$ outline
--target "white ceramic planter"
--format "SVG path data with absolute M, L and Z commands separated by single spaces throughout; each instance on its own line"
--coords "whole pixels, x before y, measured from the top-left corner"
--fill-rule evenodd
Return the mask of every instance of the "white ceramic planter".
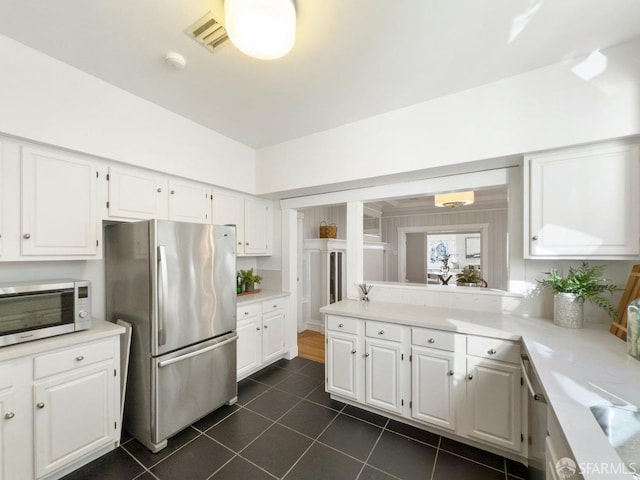
M 580 298 L 571 293 L 556 293 L 554 296 L 554 323 L 559 326 L 567 328 L 583 328 L 584 324 L 584 298 Z

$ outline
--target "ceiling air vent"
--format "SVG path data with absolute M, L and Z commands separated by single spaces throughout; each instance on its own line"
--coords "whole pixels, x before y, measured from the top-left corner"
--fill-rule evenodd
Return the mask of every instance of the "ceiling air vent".
M 208 49 L 213 51 L 218 47 L 228 40 L 227 32 L 224 27 L 209 11 L 205 16 L 200 19 L 190 26 L 185 32 L 186 33 Z

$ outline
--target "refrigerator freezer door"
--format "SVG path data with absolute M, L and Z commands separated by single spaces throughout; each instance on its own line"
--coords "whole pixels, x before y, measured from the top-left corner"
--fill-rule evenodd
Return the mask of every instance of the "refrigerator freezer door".
M 156 258 L 152 264 L 153 278 L 157 287 L 157 326 L 155 338 L 152 342 L 152 356 L 161 355 L 236 330 L 235 257 L 235 228 L 231 227 L 164 221 L 156 221 L 156 228 L 152 230 L 152 255 Z
M 233 333 L 152 360 L 153 364 L 152 380 L 155 385 L 152 412 L 153 418 L 151 433 L 152 450 L 156 451 L 162 448 L 166 439 L 220 406 L 225 402 L 234 401 L 237 396 L 236 369 L 236 355 L 237 335 Z

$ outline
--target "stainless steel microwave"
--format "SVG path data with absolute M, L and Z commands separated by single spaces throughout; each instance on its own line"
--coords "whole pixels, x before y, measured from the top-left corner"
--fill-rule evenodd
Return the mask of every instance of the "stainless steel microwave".
M 63 279 L 33 282 L 0 283 L 0 346 L 4 346 L 91 328 L 91 286 L 89 281 Z

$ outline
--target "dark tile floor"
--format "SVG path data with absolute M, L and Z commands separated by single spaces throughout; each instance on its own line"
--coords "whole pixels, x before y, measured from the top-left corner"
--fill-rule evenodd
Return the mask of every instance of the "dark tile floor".
M 505 480 L 528 479 L 533 476 L 526 467 L 501 457 L 330 399 L 324 391 L 324 365 L 296 357 L 292 361 L 282 360 L 240 382 L 238 404 L 220 408 L 170 439 L 168 447 L 157 454 L 152 454 L 138 442 L 125 435 L 121 447 L 66 476 L 64 480 L 174 480 L 227 479 L 240 480 L 283 479 L 336 480 L 347 479 L 370 480 L 400 479 L 405 480 L 419 479 L 436 480 L 459 478 L 467 480 Z

